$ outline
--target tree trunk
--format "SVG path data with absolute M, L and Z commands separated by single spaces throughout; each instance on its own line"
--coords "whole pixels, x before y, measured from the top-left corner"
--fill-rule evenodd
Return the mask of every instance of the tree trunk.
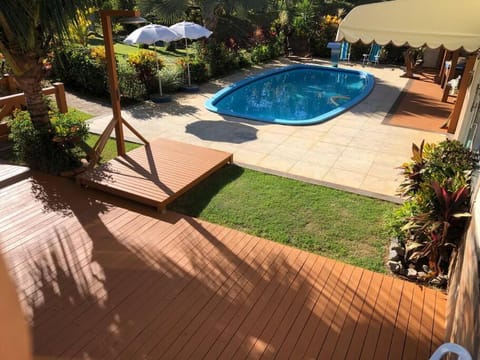
M 41 81 L 43 77 L 43 70 L 41 65 L 37 65 L 39 66 L 26 73 L 21 76 L 17 76 L 16 79 L 24 93 L 27 110 L 30 114 L 32 123 L 36 129 L 50 128 L 51 124 L 49 118 L 49 109 L 42 92 Z

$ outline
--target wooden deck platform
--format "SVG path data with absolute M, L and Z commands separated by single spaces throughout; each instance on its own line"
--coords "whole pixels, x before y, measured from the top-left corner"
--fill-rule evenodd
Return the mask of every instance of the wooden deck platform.
M 98 189 L 132 200 L 161 209 L 169 203 L 227 163 L 232 162 L 232 154 L 212 149 L 178 142 L 165 139 L 156 139 L 149 144 L 129 152 L 124 156 L 118 157 L 90 171 L 80 174 L 76 179 L 83 185 Z
M 0 187 L 6 186 L 22 178 L 27 177 L 30 170 L 28 167 L 12 165 L 10 164 L 4 164 L 0 162 Z
M 226 228 L 169 212 L 161 215 L 153 209 L 93 190 L 82 189 L 69 180 L 33 173 L 32 177 L 0 189 L 2 201 L 0 220 L 0 246 L 17 287 L 24 310 L 32 329 L 35 356 L 39 359 L 247 359 L 426 359 L 443 340 L 446 296 L 442 293 L 391 277 L 358 268 Z

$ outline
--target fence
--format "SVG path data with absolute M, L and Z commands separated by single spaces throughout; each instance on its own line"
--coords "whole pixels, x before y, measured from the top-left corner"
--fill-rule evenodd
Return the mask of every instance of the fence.
M 0 80 L 0 87 L 6 90 L 10 95 L 0 97 L 0 141 L 4 141 L 7 140 L 9 130 L 6 124 L 2 120 L 6 117 L 12 114 L 15 109 L 20 108 L 25 104 L 25 98 L 23 93 L 18 93 L 19 88 L 17 83 L 13 77 L 6 75 Z M 54 95 L 59 112 L 66 113 L 68 110 L 64 87 L 64 83 L 53 83 L 51 87 L 44 88 L 42 91 L 45 96 L 50 95 Z

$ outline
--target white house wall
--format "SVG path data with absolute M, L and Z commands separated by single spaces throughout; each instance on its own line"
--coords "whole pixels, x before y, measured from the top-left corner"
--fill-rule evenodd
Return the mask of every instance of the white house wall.
M 472 110 L 472 106 L 475 100 L 475 94 L 477 86 L 480 84 L 480 62 L 478 57 L 474 67 L 473 79 L 471 84 L 468 88 L 466 94 L 463 106 L 459 117 L 459 121 L 456 132 L 451 138 L 456 139 L 463 143 L 466 141 L 467 136 L 470 125 L 472 119 L 475 114 Z M 475 144 L 477 149 L 480 144 L 479 144 Z M 477 131 L 480 131 L 478 128 Z

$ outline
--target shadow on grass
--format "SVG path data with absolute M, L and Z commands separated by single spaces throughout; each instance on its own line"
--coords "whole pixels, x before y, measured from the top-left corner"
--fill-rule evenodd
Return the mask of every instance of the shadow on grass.
M 197 218 L 208 205 L 213 197 L 221 191 L 223 187 L 236 180 L 244 173 L 244 169 L 235 165 L 230 164 L 225 166 L 210 176 L 198 185 L 174 201 L 169 207 L 171 210 Z

